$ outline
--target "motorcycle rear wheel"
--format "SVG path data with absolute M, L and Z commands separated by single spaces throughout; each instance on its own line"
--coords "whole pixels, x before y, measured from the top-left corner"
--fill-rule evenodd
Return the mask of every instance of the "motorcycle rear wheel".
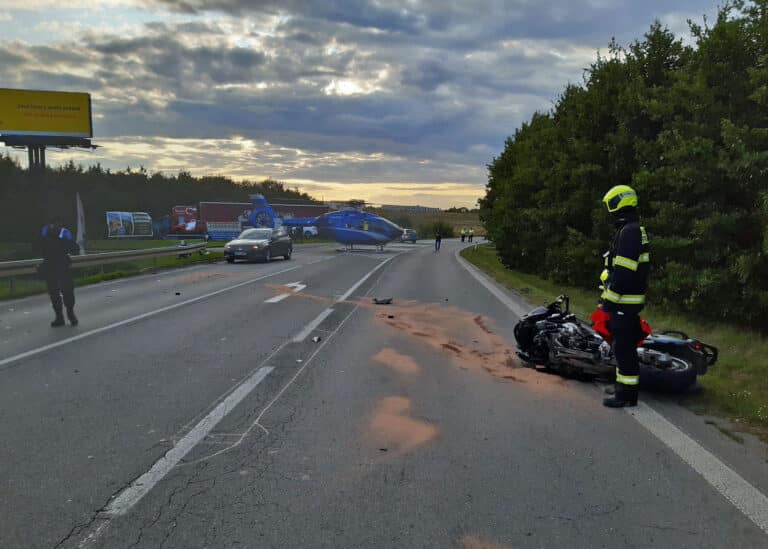
M 680 392 L 686 390 L 695 383 L 697 375 L 696 368 L 690 361 L 651 349 L 641 349 L 638 353 L 640 368 L 640 387 L 659 391 Z

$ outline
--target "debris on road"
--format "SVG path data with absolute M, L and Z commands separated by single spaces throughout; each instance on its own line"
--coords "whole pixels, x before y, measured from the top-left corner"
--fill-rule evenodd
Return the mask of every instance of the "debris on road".
M 180 296 L 181 294 L 181 292 L 177 292 L 179 291 L 175 292 L 176 297 L 177 296 Z
M 377 298 L 373 297 L 373 303 L 379 305 L 387 305 L 392 304 L 393 300 L 393 298 L 392 297 L 386 298 Z
M 321 338 L 318 336 L 316 336 L 312 338 L 313 343 L 314 342 L 317 343 L 321 341 Z

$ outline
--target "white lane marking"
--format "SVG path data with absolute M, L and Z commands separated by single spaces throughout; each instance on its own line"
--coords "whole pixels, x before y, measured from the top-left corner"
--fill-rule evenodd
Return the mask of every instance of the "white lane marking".
M 181 459 L 197 444 L 264 379 L 275 368 L 265 365 L 286 346 L 287 342 L 279 346 L 263 361 L 261 366 L 253 374 L 237 387 L 208 414 L 202 419 L 175 445 L 146 472 L 133 482 L 106 506 L 103 515 L 108 516 L 108 521 L 115 516 L 124 515 L 178 464 Z M 251 426 L 235 444 L 203 459 L 209 459 L 240 444 L 267 411 L 287 389 L 353 313 L 358 309 L 356 305 L 330 335 L 310 356 L 299 370 L 270 403 L 264 408 Z M 378 265 L 352 287 L 349 295 L 382 266 Z M 99 528 L 99 535 L 106 525 L 102 524 Z M 86 539 L 91 541 L 95 539 L 90 536 Z M 308 326 L 314 323 L 316 318 Z
M 473 265 L 460 256 L 460 252 L 465 248 L 459 248 L 455 253 L 455 257 L 464 268 L 479 282 L 505 305 L 520 319 L 529 312 L 518 304 L 504 292 L 482 272 Z
M 337 302 L 345 301 L 355 291 L 371 276 L 390 261 L 400 255 L 399 253 L 395 255 L 388 258 L 384 261 L 380 263 L 363 277 L 354 285 L 350 289 L 337 299 Z
M 644 402 L 639 402 L 636 408 L 625 408 L 639 423 L 666 445 L 698 473 L 712 486 L 764 532 L 768 535 L 768 498 L 745 479 L 652 408 Z
M 300 332 L 294 337 L 292 341 L 296 343 L 299 343 L 303 341 L 308 337 L 310 333 L 316 329 L 330 314 L 334 312 L 334 309 L 328 308 L 323 311 L 313 320 Z
M 280 294 L 276 296 L 269 299 L 265 300 L 265 303 L 277 303 L 289 297 L 291 295 L 289 294 Z
M 37 355 L 73 342 L 77 341 L 141 320 L 203 300 L 256 282 L 271 277 L 301 268 L 305 265 L 297 265 L 292 267 L 284 269 L 252 279 L 218 290 L 151 311 L 98 328 L 64 339 L 0 360 L 0 368 L 17 361 Z
M 286 287 L 290 288 L 295 292 L 300 292 L 308 287 L 300 282 L 292 282 L 294 283 L 285 284 Z
M 161 480 L 232 410 L 261 383 L 274 368 L 265 366 L 260 368 L 208 414 L 185 436 L 172 448 L 153 465 L 151 469 L 135 480 L 106 507 L 104 514 L 111 517 L 123 515 L 141 499 Z
M 762 530 L 768 534 L 768 497 L 761 492 L 742 477 L 646 403 L 640 401 L 637 407 L 623 409 L 628 413 L 698 473 L 715 489 L 736 507 Z M 519 306 L 490 281 L 477 275 L 478 270 L 458 254 L 461 249 L 454 254 L 461 265 L 519 317 L 523 316 L 518 312 Z

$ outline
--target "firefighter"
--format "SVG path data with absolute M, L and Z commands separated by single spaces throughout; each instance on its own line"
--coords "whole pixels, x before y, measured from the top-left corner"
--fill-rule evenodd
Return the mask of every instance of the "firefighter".
M 638 397 L 639 369 L 637 346 L 643 335 L 639 315 L 645 304 L 649 266 L 649 242 L 645 229 L 641 225 L 637 209 L 638 201 L 636 192 L 630 186 L 620 185 L 612 188 L 605 194 L 603 201 L 615 224 L 616 232 L 609 250 L 605 255 L 605 269 L 601 276 L 603 292 L 601 298 L 603 310 L 610 315 L 608 326 L 613 338 L 613 348 L 617 363 L 616 382 L 613 396 L 602 401 L 606 407 L 636 406 Z
M 40 273 L 46 283 L 52 306 L 55 313 L 55 318 L 51 323 L 51 327 L 59 327 L 65 324 L 62 305 L 66 308 L 67 318 L 74 327 L 79 323 L 74 311 L 75 300 L 74 291 L 74 282 L 70 268 L 71 260 L 69 256 L 79 253 L 79 247 L 75 242 L 71 232 L 67 229 L 57 220 L 53 220 L 42 227 L 38 236 L 37 247 L 44 260 L 40 268 Z

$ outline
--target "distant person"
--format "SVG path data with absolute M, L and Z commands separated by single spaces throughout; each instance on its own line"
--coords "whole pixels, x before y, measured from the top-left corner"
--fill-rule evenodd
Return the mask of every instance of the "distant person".
M 467 231 L 466 228 L 462 228 L 461 231 L 461 242 L 464 243 L 467 235 Z
M 437 253 L 440 251 L 441 245 L 442 236 L 439 230 L 435 232 L 435 253 Z
M 70 255 L 75 255 L 79 253 L 79 248 L 72 235 L 71 231 L 64 227 L 61 221 L 57 219 L 53 219 L 42 227 L 36 243 L 36 247 L 43 259 L 40 269 L 41 276 L 45 280 L 53 309 L 55 313 L 55 318 L 51 323 L 51 327 L 59 327 L 65 324 L 62 305 L 66 308 L 67 317 L 71 325 L 75 326 L 79 323 L 74 311 L 75 302 L 73 277 L 70 268 L 71 262 Z
M 474 232 L 474 228 L 470 228 L 469 231 L 469 242 L 473 242 Z

